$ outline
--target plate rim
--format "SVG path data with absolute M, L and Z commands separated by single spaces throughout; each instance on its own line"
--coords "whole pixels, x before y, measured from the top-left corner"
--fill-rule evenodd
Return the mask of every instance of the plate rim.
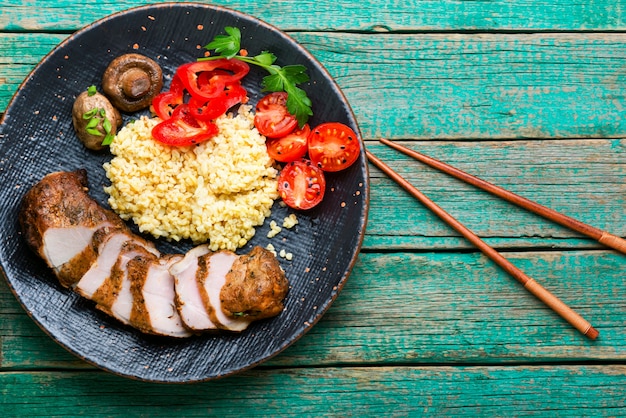
M 254 23 L 278 35 L 289 43 L 296 45 L 299 52 L 317 65 L 318 70 L 322 71 L 325 77 L 332 82 L 333 91 L 339 96 L 359 137 L 362 146 L 360 159 L 362 163 L 360 168 L 364 176 L 364 183 L 361 191 L 363 200 L 358 231 L 360 236 L 351 252 L 351 257 L 345 271 L 338 280 L 338 284 L 335 290 L 326 298 L 324 306 L 318 309 L 312 321 L 300 331 L 292 333 L 290 339 L 283 341 L 278 349 L 256 361 L 251 361 L 248 365 L 217 376 L 209 376 L 202 379 L 184 380 L 173 380 L 155 379 L 128 374 L 112 369 L 106 365 L 87 358 L 70 345 L 59 340 L 27 307 L 8 276 L 4 266 L 0 263 L 0 273 L 4 278 L 9 288 L 31 320 L 50 338 L 57 344 L 77 358 L 97 368 L 115 375 L 136 380 L 155 383 L 193 383 L 214 380 L 240 373 L 258 366 L 276 356 L 295 343 L 312 329 L 326 313 L 341 292 L 357 261 L 363 245 L 369 213 L 370 201 L 370 184 L 369 169 L 366 159 L 364 159 L 365 143 L 352 107 L 340 87 L 322 63 L 311 53 L 288 34 L 277 27 L 259 18 L 237 10 L 223 6 L 196 2 L 165 2 L 135 6 L 117 11 L 92 22 L 72 33 L 42 57 L 20 84 L 10 100 L 0 118 L 0 137 L 4 136 L 3 127 L 7 116 L 20 96 L 22 90 L 39 68 L 45 63 L 53 58 L 57 52 L 70 43 L 78 36 L 123 15 L 142 11 L 159 10 L 170 8 L 184 10 L 190 7 L 198 8 L 217 13 L 223 13 L 235 16 Z

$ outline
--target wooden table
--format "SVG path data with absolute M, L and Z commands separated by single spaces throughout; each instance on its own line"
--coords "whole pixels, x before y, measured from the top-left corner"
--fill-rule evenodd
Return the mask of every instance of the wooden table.
M 255 369 L 217 381 L 178 386 L 143 383 L 108 374 L 73 357 L 44 334 L 23 311 L 4 280 L 0 280 L 0 416 L 78 415 L 129 416 L 427 415 L 506 415 L 618 416 L 626 414 L 626 256 L 416 162 L 376 142 L 379 137 L 394 139 L 559 211 L 620 236 L 626 236 L 626 34 L 625 1 L 429 1 L 415 2 L 360 0 L 255 2 L 222 0 L 213 2 L 256 16 L 284 30 L 315 55 L 334 76 L 353 107 L 369 150 L 398 170 L 436 202 L 593 323 L 601 335 L 595 342 L 582 336 L 373 166 L 371 170 L 371 204 L 367 233 L 359 259 L 342 293 L 320 322 L 292 347 Z M 154 1 L 0 1 L 0 112 L 38 61 L 74 31 L 113 12 Z

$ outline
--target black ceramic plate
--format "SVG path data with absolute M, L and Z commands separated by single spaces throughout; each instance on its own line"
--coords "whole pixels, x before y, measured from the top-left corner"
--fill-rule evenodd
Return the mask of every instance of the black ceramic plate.
M 345 98 L 331 77 L 314 57 L 289 37 L 275 28 L 252 17 L 227 9 L 198 4 L 185 3 L 138 7 L 103 19 L 74 34 L 45 57 L 25 81 L 12 100 L 0 125 L 1 222 L 0 227 L 0 264 L 10 287 L 33 320 L 58 343 L 79 357 L 109 372 L 141 380 L 160 382 L 193 382 L 213 379 L 250 368 L 275 355 L 294 342 L 315 324 L 337 296 L 356 260 L 363 238 L 367 215 L 369 190 L 366 160 L 363 151 L 358 162 L 346 171 L 328 177 L 327 195 L 322 204 L 311 212 L 298 214 L 299 224 L 291 230 L 285 230 L 272 240 L 266 238 L 269 220 L 241 252 L 246 252 L 254 245 L 270 243 L 293 254 L 293 261 L 280 260 L 291 284 L 284 311 L 277 317 L 255 323 L 241 334 L 203 335 L 182 340 L 144 335 L 124 326 L 95 309 L 92 303 L 61 287 L 44 263 L 27 248 L 20 235 L 17 214 L 22 196 L 35 183 L 49 172 L 87 168 L 89 175 L 91 195 L 106 207 L 106 196 L 102 189 L 107 182 L 102 165 L 111 156 L 91 152 L 82 147 L 73 132 L 70 115 L 74 98 L 93 83 L 99 87 L 102 73 L 113 58 L 124 53 L 137 52 L 155 59 L 163 67 L 167 86 L 176 66 L 202 56 L 202 47 L 227 26 L 236 26 L 242 30 L 242 45 L 252 53 L 268 50 L 278 56 L 278 65 L 304 64 L 312 80 L 303 87 L 312 99 L 314 115 L 310 121 L 312 125 L 327 121 L 342 121 L 358 131 L 354 116 Z M 264 94 L 259 91 L 263 70 L 253 68 L 244 82 L 253 105 Z M 156 244 L 163 252 L 181 252 L 190 249 L 192 244 L 161 241 Z M 276 204 L 270 219 L 281 221 L 290 212 Z M 138 115 L 125 115 L 126 120 Z

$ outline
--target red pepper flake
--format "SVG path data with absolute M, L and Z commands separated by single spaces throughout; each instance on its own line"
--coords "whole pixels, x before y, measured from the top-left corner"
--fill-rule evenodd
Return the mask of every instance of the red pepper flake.
M 248 55 L 248 51 L 245 49 L 241 49 L 239 52 L 239 54 L 243 57 L 249 56 Z
M 132 48 L 136 50 L 139 49 L 139 45 L 136 43 L 135 43 Z
M 197 30 L 201 31 L 202 29 L 203 31 L 204 27 L 202 24 L 198 24 L 197 26 Z

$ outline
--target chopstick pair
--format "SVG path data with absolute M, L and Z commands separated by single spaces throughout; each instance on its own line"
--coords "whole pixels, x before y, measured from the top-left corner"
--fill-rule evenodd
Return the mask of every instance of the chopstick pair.
M 593 340 L 599 336 L 599 332 L 586 320 L 563 302 L 557 297 L 519 269 L 467 228 L 370 152 L 365 151 L 369 160 L 424 205 L 478 248 L 488 257 L 519 282 L 531 293 L 559 315 L 585 336 Z M 382 138 L 381 142 L 416 159 L 453 176 L 492 193 L 524 208 L 562 224 L 598 240 L 602 243 L 620 251 L 626 253 L 626 241 L 618 237 L 585 224 L 501 188 L 464 172 L 447 164 L 404 147 Z

